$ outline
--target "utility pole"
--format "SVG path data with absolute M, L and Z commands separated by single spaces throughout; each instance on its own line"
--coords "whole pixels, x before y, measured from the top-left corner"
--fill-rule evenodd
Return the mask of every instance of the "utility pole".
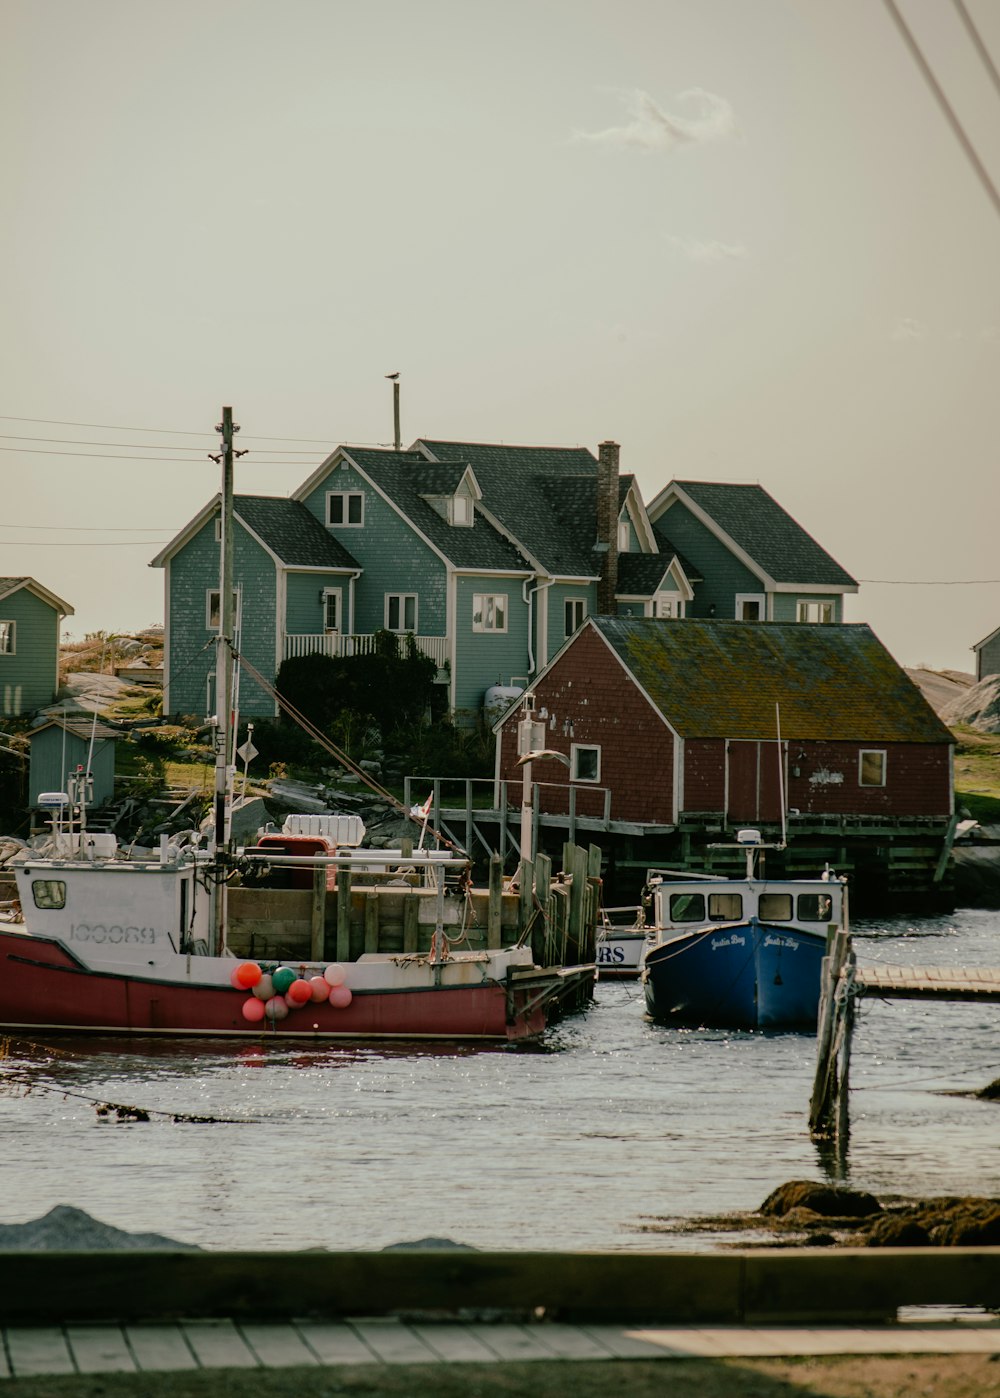
M 394 433 L 394 448 L 397 453 L 401 450 L 400 403 L 400 394 L 399 371 L 384 376 L 393 382 Z
M 221 495 L 219 628 L 216 645 L 216 699 L 214 821 L 214 841 L 217 856 L 228 852 L 231 839 L 230 764 L 233 669 L 232 645 L 234 625 L 233 584 L 233 520 L 234 464 L 233 435 L 240 429 L 233 423 L 232 408 L 225 405 L 222 410 L 222 422 L 215 427 L 222 437 L 220 454 L 211 457 L 223 466 Z M 221 879 L 217 883 L 213 954 L 221 954 L 225 937 L 225 882 Z

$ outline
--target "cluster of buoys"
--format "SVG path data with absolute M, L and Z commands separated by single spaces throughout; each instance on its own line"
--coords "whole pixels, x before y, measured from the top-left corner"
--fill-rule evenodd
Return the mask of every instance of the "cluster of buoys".
M 283 1020 L 293 1011 L 312 1003 L 328 1002 L 335 1008 L 347 1008 L 353 997 L 350 988 L 345 984 L 347 972 L 341 964 L 328 965 L 323 974 L 306 977 L 287 966 L 280 966 L 267 973 L 257 962 L 247 961 L 236 964 L 230 977 L 233 988 L 252 992 L 242 1007 L 243 1018 L 251 1023 L 258 1023 L 266 1019 L 275 1022 Z

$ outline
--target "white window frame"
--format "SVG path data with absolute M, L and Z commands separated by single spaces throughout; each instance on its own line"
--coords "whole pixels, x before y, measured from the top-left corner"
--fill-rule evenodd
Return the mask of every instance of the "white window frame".
M 222 539 L 222 520 L 221 515 L 215 517 L 214 526 L 214 535 L 215 541 L 221 543 Z
M 355 490 L 329 491 L 326 496 L 326 523 L 328 528 L 363 528 L 365 520 L 365 495 L 363 491 Z M 360 520 L 350 520 L 350 502 L 353 498 L 360 501 Z M 340 500 L 344 517 L 341 521 L 334 521 L 332 517 L 333 500 Z
M 573 596 L 564 598 L 564 635 L 567 639 L 578 631 L 588 616 L 586 597 Z M 574 624 L 570 625 L 571 615 L 576 618 Z
M 221 593 L 219 587 L 206 589 L 205 624 L 205 629 L 211 632 L 218 632 L 221 625 Z M 241 610 L 242 588 L 240 584 L 233 587 L 233 608 L 234 630 L 239 630 L 241 622 Z
M 322 617 L 324 634 L 342 634 L 344 630 L 343 624 L 343 589 L 339 587 L 324 587 L 322 591 Z M 336 598 L 336 612 L 337 626 L 329 626 L 328 602 L 331 597 Z
M 758 603 L 760 616 L 755 620 L 763 621 L 767 619 L 766 604 L 766 594 L 760 593 L 749 594 L 745 593 L 735 595 L 735 620 L 749 620 L 742 615 L 745 603 Z
M 685 604 L 679 594 L 659 592 L 654 596 L 652 615 L 660 619 L 673 618 L 677 619 L 683 617 Z
M 830 624 L 834 622 L 835 616 L 835 604 L 831 601 L 801 599 L 796 602 L 796 622 L 807 624 Z M 829 615 L 822 615 L 825 611 Z
M 397 634 L 417 633 L 418 605 L 419 599 L 417 593 L 409 593 L 395 592 L 385 594 L 384 601 L 384 629 Z M 390 622 L 390 610 L 393 600 L 398 603 L 400 625 L 392 626 Z M 406 604 L 412 600 L 413 618 L 413 626 L 405 626 L 406 612 Z
M 472 632 L 488 634 L 507 634 L 509 619 L 509 599 L 507 593 L 474 593 L 472 604 Z M 498 605 L 502 615 L 502 625 L 495 624 Z
M 629 552 L 630 540 L 630 523 L 627 519 L 618 521 L 617 537 L 618 543 L 618 549 L 620 553 Z
M 472 527 L 474 520 L 474 510 L 472 497 L 463 493 L 458 493 L 450 498 L 449 521 L 454 527 Z
M 858 785 L 870 788 L 882 788 L 886 787 L 887 763 L 887 749 L 860 749 L 858 755 Z M 880 761 L 880 773 L 881 779 L 877 781 L 864 780 L 865 757 L 878 757 Z
M 16 655 L 16 632 L 17 624 L 16 620 L 0 620 L 0 655 Z
M 570 743 L 570 780 L 575 782 L 594 783 L 599 783 L 601 778 L 601 745 Z M 596 770 L 594 776 L 584 776 L 580 774 L 580 762 L 581 754 L 596 753 Z

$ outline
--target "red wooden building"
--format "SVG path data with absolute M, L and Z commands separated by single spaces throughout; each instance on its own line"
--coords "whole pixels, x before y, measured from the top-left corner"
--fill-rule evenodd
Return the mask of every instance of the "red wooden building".
M 640 619 L 593 616 L 566 644 L 530 686 L 535 718 L 545 726 L 544 748 L 565 754 L 571 766 L 552 761 L 533 763 L 541 811 L 565 811 L 568 794 L 559 787 L 575 786 L 574 806 L 579 816 L 660 827 L 676 827 L 684 816 L 714 816 L 725 826 L 780 822 L 783 806 L 790 815 L 948 819 L 953 809 L 953 736 L 867 625 Z M 517 726 L 523 710 L 517 706 L 497 727 L 497 777 L 517 781 Z

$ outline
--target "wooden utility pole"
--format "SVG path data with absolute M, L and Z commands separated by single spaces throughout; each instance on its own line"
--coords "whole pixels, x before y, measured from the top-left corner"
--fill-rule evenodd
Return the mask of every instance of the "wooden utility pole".
M 234 469 L 233 434 L 240 429 L 234 426 L 231 407 L 225 406 L 222 411 L 222 422 L 215 428 L 222 436 L 221 453 L 212 459 L 222 463 L 222 486 L 221 493 L 219 628 L 216 647 L 216 734 L 214 806 L 214 838 L 217 857 L 228 850 L 231 838 L 231 773 L 233 661 L 232 646 L 234 627 L 233 581 L 233 515 Z M 225 935 L 225 882 L 220 878 L 216 893 L 214 954 L 221 953 Z

